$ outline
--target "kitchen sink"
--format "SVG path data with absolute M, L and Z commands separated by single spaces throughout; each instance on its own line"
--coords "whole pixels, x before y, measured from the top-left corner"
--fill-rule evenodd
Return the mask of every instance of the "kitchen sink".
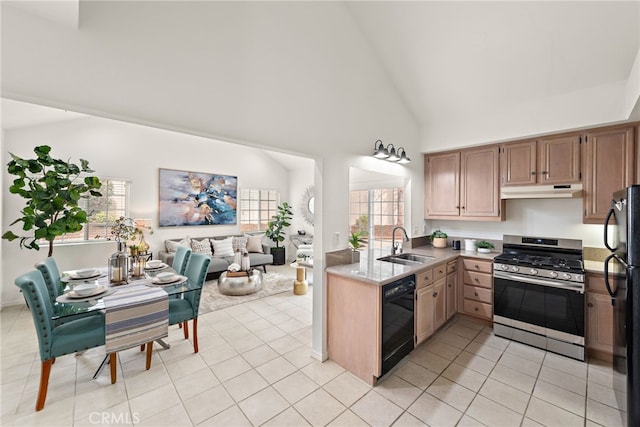
M 412 265 L 418 265 L 423 264 L 432 260 L 436 257 L 407 253 L 403 254 L 391 255 L 379 258 L 378 260 L 386 262 L 411 266 Z

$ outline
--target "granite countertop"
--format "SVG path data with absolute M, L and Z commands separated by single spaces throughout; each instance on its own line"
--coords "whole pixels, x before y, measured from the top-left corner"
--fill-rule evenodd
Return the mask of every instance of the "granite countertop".
M 411 266 L 381 261 L 377 259 L 389 253 L 361 252 L 361 258 L 359 263 L 337 265 L 326 268 L 326 272 L 332 274 L 359 280 L 375 285 L 384 285 L 401 278 L 427 269 L 435 265 L 455 259 L 460 256 L 467 257 L 471 257 L 491 260 L 500 253 L 494 252 L 486 254 L 475 252 L 460 250 L 454 250 L 449 247 L 440 249 L 429 246 L 421 246 L 416 248 L 406 249 L 404 253 L 412 253 L 434 257 L 433 259 L 425 263 Z

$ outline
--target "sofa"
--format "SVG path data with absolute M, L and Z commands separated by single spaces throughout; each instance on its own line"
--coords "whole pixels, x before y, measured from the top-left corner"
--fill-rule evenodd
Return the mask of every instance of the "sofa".
M 266 266 L 273 264 L 273 257 L 270 253 L 270 246 L 262 243 L 262 236 L 238 235 L 231 235 L 229 236 L 222 236 L 191 238 L 187 237 L 180 239 L 171 239 L 165 240 L 165 248 L 158 253 L 158 258 L 168 265 L 172 265 L 175 255 L 175 248 L 179 245 L 187 246 L 191 248 L 194 253 L 204 253 L 211 256 L 211 262 L 208 269 L 208 276 L 216 277 L 221 273 L 227 270 L 229 265 L 235 260 L 233 254 L 237 248 L 242 252 L 247 251 L 250 259 L 251 268 L 262 267 L 266 273 Z M 231 240 L 231 249 L 227 243 Z

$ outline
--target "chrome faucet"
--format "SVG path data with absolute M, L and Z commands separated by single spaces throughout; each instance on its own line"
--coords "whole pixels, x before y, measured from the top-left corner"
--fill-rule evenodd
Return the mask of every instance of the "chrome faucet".
M 392 229 L 392 242 L 391 255 L 395 255 L 398 248 L 396 247 L 395 238 L 395 231 L 399 229 L 403 231 L 404 237 L 403 241 L 408 243 L 409 239 L 409 238 L 406 231 L 403 227 L 399 226 L 397 226 Z M 399 253 L 402 253 L 402 249 L 400 246 L 399 251 Z

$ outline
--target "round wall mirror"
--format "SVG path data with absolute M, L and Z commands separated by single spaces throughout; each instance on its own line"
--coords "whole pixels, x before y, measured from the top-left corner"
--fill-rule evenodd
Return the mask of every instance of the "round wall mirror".
M 312 185 L 306 189 L 302 199 L 301 208 L 302 215 L 305 221 L 312 225 L 314 224 L 314 189 Z

